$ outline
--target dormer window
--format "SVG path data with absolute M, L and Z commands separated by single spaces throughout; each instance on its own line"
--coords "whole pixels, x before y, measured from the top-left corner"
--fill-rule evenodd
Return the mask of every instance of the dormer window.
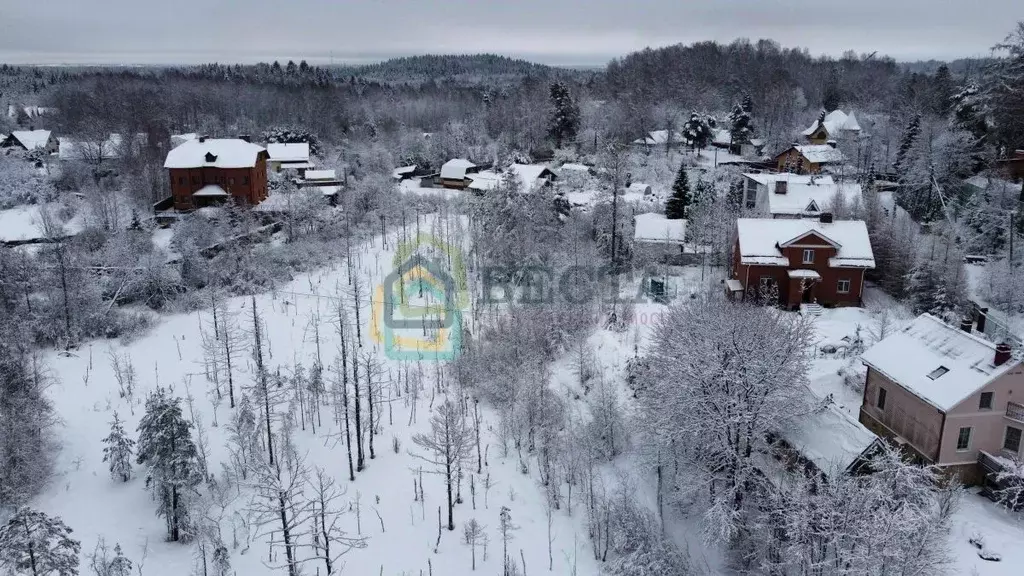
M 814 249 L 804 249 L 803 252 L 802 264 L 814 264 Z
M 218 157 L 211 152 L 207 152 L 205 156 L 205 161 L 208 163 L 212 163 L 216 162 L 217 158 Z
M 940 366 L 927 375 L 929 379 L 935 380 L 947 373 L 950 370 L 944 366 Z
M 807 212 L 819 212 L 819 209 L 816 203 L 812 200 L 808 205 L 806 209 Z

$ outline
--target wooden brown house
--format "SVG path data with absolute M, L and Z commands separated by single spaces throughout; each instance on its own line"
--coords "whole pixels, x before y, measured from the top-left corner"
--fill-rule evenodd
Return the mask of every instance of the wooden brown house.
M 865 271 L 874 268 L 875 263 L 866 226 L 863 221 L 833 221 L 831 213 L 823 213 L 819 219 L 790 219 L 746 218 L 737 220 L 737 237 L 733 258 L 733 279 L 741 285 L 743 291 L 755 297 L 777 296 L 780 305 L 793 310 L 803 304 L 817 304 L 829 306 L 858 306 L 862 301 Z
M 794 145 L 776 156 L 775 161 L 779 172 L 790 172 L 798 174 L 819 174 L 825 166 L 834 165 L 841 165 L 846 162 L 844 154 L 832 144 L 821 144 L 819 145 Z
M 174 209 L 179 210 L 189 210 L 222 203 L 230 198 L 239 204 L 256 205 L 267 198 L 267 152 L 263 147 L 238 139 L 209 139 L 203 137 L 183 143 L 169 152 L 164 165 L 169 174 Z

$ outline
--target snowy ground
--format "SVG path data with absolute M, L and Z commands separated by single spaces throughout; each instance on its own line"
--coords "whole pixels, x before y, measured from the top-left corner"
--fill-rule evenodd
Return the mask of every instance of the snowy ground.
M 61 446 L 54 479 L 33 504 L 45 512 L 62 516 L 82 542 L 83 562 L 100 537 L 123 546 L 126 555 L 138 563 L 144 559 L 146 576 L 184 576 L 195 568 L 195 547 L 164 541 L 165 529 L 141 477 L 124 484 L 111 479 L 102 460 L 102 442 L 115 409 L 127 422 L 125 428 L 133 432 L 142 414 L 144 395 L 157 386 L 173 386 L 176 396 L 193 395 L 208 440 L 211 470 L 218 471 L 227 458 L 225 425 L 230 411 L 225 401 L 216 409 L 211 402 L 211 387 L 203 373 L 200 327 L 207 318 L 206 312 L 165 317 L 149 334 L 133 342 L 93 341 L 70 353 L 49 353 L 45 361 L 56 382 L 49 392 L 63 421 L 59 431 Z M 401 368 L 416 372 L 417 367 L 386 359 L 380 347 L 369 338 L 365 326 L 371 309 L 363 302 L 363 352 L 372 352 L 383 365 L 383 385 L 392 408 L 382 416 L 381 433 L 375 438 L 376 456 L 352 484 L 348 480 L 344 446 L 338 443 L 330 406 L 322 408 L 323 428 L 295 431 L 295 442 L 309 465 L 323 467 L 348 491 L 345 497 L 353 509 L 359 501 L 362 535 L 368 537 L 368 548 L 353 551 L 344 558 L 346 574 L 425 574 L 454 575 L 470 573 L 470 549 L 462 543 L 461 524 L 476 517 L 490 538 L 486 561 L 477 549 L 477 570 L 492 574 L 500 571 L 501 553 L 498 518 L 500 507 L 509 506 L 514 523 L 520 526 L 509 552 L 531 572 L 546 571 L 549 562 L 544 497 L 534 477 L 519 473 L 514 460 L 502 461 L 493 445 L 483 475 L 475 479 L 477 489 L 475 510 L 465 481 L 462 487 L 464 502 L 456 507 L 456 532 L 444 530 L 437 551 L 437 512 L 445 497 L 442 477 L 425 474 L 425 503 L 413 502 L 413 470 L 423 465 L 409 454 L 412 434 L 428 430 L 431 405 L 436 403 L 433 366 L 420 364 L 424 382 L 417 400 L 406 394 L 399 398 L 392 377 Z M 288 374 L 296 361 L 309 368 L 316 352 L 310 336 L 309 319 L 317 311 L 327 316 L 339 285 L 347 288 L 345 269 L 340 267 L 303 275 L 271 294 L 256 295 L 255 303 L 267 327 L 270 366 Z M 581 511 L 572 518 L 563 511 L 554 513 L 553 573 L 569 573 L 568 565 L 576 561 L 579 574 L 596 574 Z M 284 561 L 279 548 L 271 562 L 266 541 L 256 537 L 248 548 L 241 534 L 239 547 L 231 550 L 232 569 L 246 576 L 281 572 L 267 566 Z M 364 244 L 355 257 L 364 285 L 377 284 L 390 270 L 395 238 L 384 249 L 379 238 Z M 130 358 L 138 377 L 133 403 L 119 395 L 109 354 Z M 220 524 L 229 547 L 252 492 L 244 486 Z M 327 365 L 333 360 L 338 342 L 325 318 L 321 345 Z M 227 305 L 246 326 L 249 298 L 234 298 Z M 241 388 L 251 384 L 252 362 L 247 360 L 239 375 Z M 491 413 L 484 413 L 485 443 L 494 444 Z M 355 512 L 343 516 L 346 529 L 352 536 L 358 531 Z M 489 474 L 495 484 L 484 500 L 483 478 Z M 397 454 L 391 449 L 394 438 L 401 444 Z M 408 424 L 415 407 L 415 422 Z M 311 563 L 306 572 L 315 573 Z
M 4 242 L 37 240 L 45 237 L 42 211 L 47 210 L 57 224 L 64 223 L 65 233 L 74 234 L 82 230 L 82 221 L 81 214 L 77 215 L 66 222 L 62 222 L 60 216 L 62 211 L 60 205 L 55 203 L 40 205 L 28 205 L 0 211 L 0 241 Z

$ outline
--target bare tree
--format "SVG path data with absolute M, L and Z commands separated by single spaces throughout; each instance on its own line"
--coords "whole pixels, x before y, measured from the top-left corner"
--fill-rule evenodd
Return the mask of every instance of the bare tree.
M 448 530 L 455 530 L 453 511 L 455 502 L 454 493 L 457 469 L 470 458 L 474 438 L 473 431 L 467 424 L 464 412 L 458 404 L 446 399 L 437 409 L 431 420 L 431 432 L 427 434 L 417 434 L 412 438 L 415 444 L 427 452 L 426 454 L 410 453 L 415 457 L 435 466 L 434 473 L 443 475 L 446 483 L 448 514 Z
M 476 548 L 481 545 L 486 537 L 485 530 L 487 526 L 481 525 L 475 518 L 464 524 L 464 541 L 466 545 L 470 546 L 471 550 L 471 569 L 475 571 L 476 567 Z
M 316 558 L 324 561 L 327 575 L 332 574 L 337 567 L 337 561 L 344 555 L 353 549 L 366 547 L 366 539 L 349 536 L 339 525 L 345 509 L 337 502 L 346 493 L 338 487 L 334 479 L 323 468 L 317 467 L 310 482 L 312 493 L 312 514 L 314 526 L 312 543 Z
M 260 536 L 269 536 L 271 541 L 271 555 L 274 541 L 279 539 L 284 549 L 289 576 L 298 576 L 300 561 L 296 553 L 299 542 L 307 535 L 307 524 L 311 516 L 312 504 L 304 499 L 303 491 L 308 482 L 308 470 L 303 459 L 295 450 L 288 438 L 287 427 L 282 436 L 277 459 L 272 461 L 260 459 L 255 462 L 251 474 L 254 493 L 249 505 L 249 511 L 255 516 Z M 266 564 L 271 567 L 280 567 L 270 559 Z

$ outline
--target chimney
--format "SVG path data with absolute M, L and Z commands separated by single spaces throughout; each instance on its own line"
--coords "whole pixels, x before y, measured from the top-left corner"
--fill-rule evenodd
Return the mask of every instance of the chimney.
M 251 143 L 251 136 L 247 134 L 240 134 L 238 137 L 240 140 Z
M 976 318 L 977 326 L 977 331 L 981 333 L 985 333 L 985 327 L 987 318 L 987 314 L 989 309 L 987 307 L 983 308 L 979 308 L 977 312 Z
M 775 182 L 775 191 L 774 189 L 775 194 L 779 194 L 784 195 L 788 192 L 788 181 L 779 180 Z
M 198 139 L 199 143 L 205 143 L 206 139 L 206 136 L 200 136 Z
M 833 223 L 833 214 L 830 212 L 822 212 L 819 217 L 820 223 L 826 223 L 830 224 Z
M 971 318 L 966 317 L 961 320 L 960 327 L 963 331 L 967 333 L 971 333 L 973 326 L 973 322 Z
M 1001 366 L 1011 359 L 1011 349 L 1009 345 L 1005 343 L 998 344 L 996 348 L 993 362 L 995 366 Z
M 825 143 L 832 148 L 836 148 L 837 146 L 837 142 L 834 140 L 829 140 Z

